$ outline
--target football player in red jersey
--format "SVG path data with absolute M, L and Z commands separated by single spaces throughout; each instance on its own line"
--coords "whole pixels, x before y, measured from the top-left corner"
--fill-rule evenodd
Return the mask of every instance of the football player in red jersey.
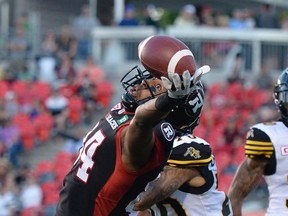
M 263 176 L 267 184 L 269 193 L 269 204 L 266 212 L 266 216 L 284 215 L 288 215 L 288 170 L 287 166 L 288 162 L 288 68 L 286 68 L 280 75 L 275 85 L 274 92 L 274 100 L 279 109 L 281 116 L 279 120 L 271 122 L 264 122 L 253 125 L 247 134 L 245 149 L 245 153 L 246 157 L 239 166 L 232 183 L 229 189 L 228 194 L 231 200 L 234 216 L 241 216 L 242 205 L 245 198 L 253 189 L 257 185 L 261 178 Z
M 182 75 L 182 79 L 177 73 L 170 77 L 170 79 L 165 78 L 163 82 L 161 80 L 154 77 L 147 71 L 142 71 L 139 67 L 135 67 L 122 78 L 121 82 L 126 92 L 122 96 L 122 101 L 113 107 L 94 127 L 83 139 L 83 144 L 78 157 L 70 171 L 65 177 L 62 188 L 60 192 L 60 200 L 57 206 L 56 216 L 118 216 L 129 215 L 124 208 L 143 191 L 147 183 L 155 178 L 163 167 L 170 153 L 175 133 L 173 128 L 168 122 L 163 120 L 174 106 L 193 90 L 191 83 L 193 79 L 188 71 Z

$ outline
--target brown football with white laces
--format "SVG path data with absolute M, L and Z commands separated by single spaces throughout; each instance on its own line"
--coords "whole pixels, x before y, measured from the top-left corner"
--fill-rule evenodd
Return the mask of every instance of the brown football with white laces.
M 145 39 L 139 44 L 138 49 L 138 54 L 140 61 L 146 70 L 148 70 L 150 73 L 159 78 L 162 76 L 168 77 L 168 72 L 177 73 L 180 75 L 182 75 L 184 71 L 188 70 L 192 77 L 194 75 L 196 68 L 196 64 L 193 53 L 191 51 L 184 43 L 177 38 L 163 35 L 154 35 L 156 36 L 151 36 Z

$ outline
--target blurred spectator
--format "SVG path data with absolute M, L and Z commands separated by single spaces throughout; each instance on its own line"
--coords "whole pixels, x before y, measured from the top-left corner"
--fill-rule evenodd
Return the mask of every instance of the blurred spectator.
M 242 45 L 237 43 L 233 43 L 235 44 L 231 44 L 231 49 L 230 49 L 226 58 L 226 60 L 224 69 L 224 73 L 226 74 L 228 82 L 230 83 L 237 82 L 243 82 L 244 78 L 244 73 L 245 60 L 244 51 Z
M 54 32 L 50 31 L 48 31 L 45 35 L 43 40 L 41 43 L 40 52 L 36 59 L 38 70 L 37 79 L 44 82 L 53 83 L 55 80 L 56 75 L 55 74 L 55 68 L 57 64 L 57 54 L 56 56 L 57 49 L 56 38 Z
M 136 18 L 135 6 L 132 4 L 127 4 L 125 7 L 124 16 L 122 20 L 117 24 L 120 26 L 137 26 L 139 25 L 139 21 L 137 17 Z
M 27 177 L 31 172 L 31 167 L 30 169 L 29 165 L 25 164 L 21 164 L 18 169 L 17 172 L 16 171 L 14 177 L 15 183 L 16 185 L 21 188 L 25 183 L 27 179 Z
M 54 57 L 55 59 L 56 55 L 57 47 L 55 34 L 54 32 L 50 30 L 51 31 L 47 31 L 42 42 L 41 43 L 40 52 L 39 57 L 45 56 Z
M 61 58 L 60 64 L 56 67 L 56 79 L 54 84 L 61 86 L 62 85 L 66 84 L 68 77 L 72 78 L 76 79 L 75 78 L 77 74 L 76 70 L 72 61 L 67 55 L 63 55 Z
M 199 18 L 199 24 L 205 26 L 215 26 L 215 19 L 213 17 L 212 13 L 212 9 L 210 5 L 202 5 L 201 8 L 200 6 L 198 11 L 197 9 L 197 15 Z
M 127 4 L 125 7 L 124 16 L 122 20 L 118 23 L 118 26 L 123 27 L 133 27 L 138 26 L 140 25 L 140 21 L 137 17 L 136 14 L 136 10 L 134 5 L 132 4 Z M 124 41 L 120 44 L 122 44 L 126 52 L 124 55 L 129 60 L 135 59 L 136 54 L 138 46 L 138 42 Z M 112 44 L 111 42 L 110 47 L 115 45 L 118 46 L 117 43 L 117 42 L 112 41 Z M 117 52 L 117 56 L 119 56 L 118 54 Z
M 97 64 L 95 62 L 91 56 L 89 57 L 88 57 L 85 64 L 80 68 L 76 78 L 76 84 L 82 88 L 82 87 L 84 88 L 90 84 L 92 84 L 96 85 L 101 82 L 105 79 L 105 73 L 101 67 Z
M 22 12 L 19 17 L 17 17 L 15 23 L 16 21 L 17 25 L 19 25 L 23 27 L 24 29 L 25 35 L 26 35 L 28 40 L 30 41 L 28 42 L 31 42 L 32 34 L 32 25 L 30 21 L 29 13 L 27 12 Z
M 215 26 L 217 27 L 221 27 L 225 28 L 229 27 L 229 25 L 230 17 L 226 14 L 224 14 L 220 12 L 218 12 L 215 16 Z
M 79 95 L 83 98 L 84 102 L 84 120 L 85 124 L 89 125 L 91 122 L 93 118 L 96 109 L 97 110 L 98 110 L 102 108 L 97 102 L 95 97 L 97 92 L 96 91 L 96 85 L 92 83 L 83 83 L 81 87 L 80 87 L 78 91 Z M 83 85 L 84 84 L 86 85 Z
M 288 17 L 286 14 L 281 20 L 281 29 L 282 29 L 287 31 L 288 29 Z
M 238 127 L 237 126 L 237 118 L 230 117 L 227 122 L 226 127 L 224 129 L 223 133 L 223 137 L 225 140 L 225 145 L 229 148 L 227 149 L 231 150 L 235 147 L 237 147 L 238 146 L 233 146 L 234 142 L 237 138 L 242 137 L 242 135 Z
M 10 78 L 15 79 L 17 79 L 19 74 L 24 71 L 27 70 L 27 62 L 26 62 L 29 52 L 29 43 L 27 37 L 26 38 L 24 27 L 20 25 L 15 26 L 15 30 L 9 39 L 7 47 L 8 51 L 9 63 L 9 70 L 11 74 Z
M 20 110 L 20 109 L 17 99 L 17 94 L 16 96 L 15 92 L 11 91 L 7 91 L 5 95 L 5 111 L 8 117 L 11 118 L 15 116 Z
M 143 24 L 147 26 L 154 26 L 158 31 L 160 27 L 158 22 L 161 17 L 160 17 L 158 12 L 154 4 L 148 4 L 144 9 L 143 13 L 144 17 Z
M 244 10 L 243 8 L 243 13 L 244 19 L 246 23 L 247 28 L 251 28 L 249 29 L 255 28 L 255 16 L 254 11 L 250 10 L 252 9 L 246 8 Z
M 31 174 L 30 173 L 27 177 L 20 193 L 20 199 L 24 208 L 39 207 L 41 207 L 43 197 L 43 193 L 40 186 L 37 181 L 36 177 Z
M 73 22 L 72 27 L 73 36 L 78 40 L 77 57 L 78 58 L 82 60 L 85 60 L 91 53 L 92 43 L 92 39 L 91 34 L 93 29 L 101 24 L 98 19 L 90 14 L 90 10 L 89 5 L 86 4 L 81 7 L 81 12 L 79 16 L 77 16 Z
M 258 87 L 259 88 L 264 90 L 271 89 L 274 85 L 274 79 L 272 75 L 271 76 L 271 71 L 268 66 L 264 66 L 266 65 L 265 62 L 261 69 L 259 74 L 256 77 L 256 78 L 255 82 Z
M 22 105 L 22 109 L 23 113 L 27 113 L 29 117 L 32 121 L 40 114 L 43 112 L 44 112 L 44 106 L 41 100 L 35 98 L 35 99 L 30 102 L 32 103 L 28 103 L 23 106 Z
M 73 154 L 78 155 L 79 151 L 82 146 L 82 142 L 84 137 L 85 137 L 86 131 L 80 128 L 73 128 L 71 132 L 65 131 L 63 131 L 59 132 L 59 135 L 65 139 L 64 151 Z
M 59 34 L 56 38 L 57 50 L 57 57 L 61 60 L 64 56 L 68 56 L 69 58 L 73 60 L 76 57 L 78 44 L 76 40 L 72 35 L 70 29 L 71 28 L 67 25 L 62 25 L 60 35 Z M 61 65 L 61 62 L 60 63 Z
M 265 4 L 261 4 L 259 12 L 256 15 L 255 20 L 255 24 L 257 28 L 278 28 L 280 27 L 279 22 L 279 18 L 277 14 L 274 9 L 272 9 L 270 4 L 264 3 Z
M 59 87 L 61 92 L 65 97 L 70 98 L 75 95 L 76 95 L 78 90 L 79 86 L 76 82 L 75 84 L 75 77 L 69 77 L 71 76 L 67 77 L 66 82 L 62 85 Z
M 14 182 L 14 178 L 11 169 L 11 165 L 9 161 L 5 158 L 1 158 L 0 161 L 0 215 L 3 216 L 16 216 L 17 214 L 18 200 L 16 195 L 15 194 L 16 187 Z
M 7 153 L 6 148 L 3 142 L 0 140 L 0 158 L 4 158 L 7 157 Z
M 23 144 L 21 140 L 21 136 L 19 127 L 12 122 L 10 118 L 7 117 L 3 122 L 1 126 L 0 127 L 0 140 L 4 145 L 8 154 L 8 157 L 10 161 L 14 167 L 18 167 L 19 163 L 18 164 L 19 156 L 22 152 L 23 150 Z
M 178 15 L 174 21 L 174 26 L 183 27 L 193 27 L 197 25 L 198 25 L 199 22 L 197 17 L 196 14 L 196 10 L 195 6 L 191 4 L 188 4 L 183 7 Z
M 51 113 L 55 120 L 55 129 L 57 130 L 61 130 L 65 128 L 68 115 L 68 100 L 61 92 L 59 88 L 60 87 L 54 87 L 51 94 L 45 101 L 45 106 L 47 110 Z
M 248 25 L 245 19 L 244 11 L 241 9 L 235 9 L 233 12 L 233 17 L 230 19 L 229 26 L 231 29 L 247 29 L 248 27 Z

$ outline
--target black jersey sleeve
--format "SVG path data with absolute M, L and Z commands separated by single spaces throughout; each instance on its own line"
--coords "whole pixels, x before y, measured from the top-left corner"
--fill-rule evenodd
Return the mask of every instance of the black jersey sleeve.
M 247 135 L 245 147 L 245 155 L 250 158 L 255 159 L 262 159 L 266 160 L 271 158 L 273 154 L 274 150 L 274 148 L 270 138 L 266 133 L 259 129 L 254 127 L 253 127 L 248 131 Z
M 191 139 L 190 139 L 186 137 L 178 137 L 174 142 L 174 146 L 172 152 L 168 161 L 167 162 L 169 166 L 178 167 L 195 167 L 204 166 L 210 163 L 212 159 L 212 152 L 210 147 L 211 146 L 206 143 L 199 142 L 199 139 L 193 139 L 191 136 Z

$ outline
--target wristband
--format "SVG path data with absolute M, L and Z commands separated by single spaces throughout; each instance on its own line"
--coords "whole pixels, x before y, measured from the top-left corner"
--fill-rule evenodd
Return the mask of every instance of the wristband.
M 164 95 L 160 95 L 162 96 L 157 97 L 155 104 L 156 109 L 161 112 L 168 112 L 172 110 L 177 104 L 176 100 L 175 100 L 171 98 L 166 94 Z

